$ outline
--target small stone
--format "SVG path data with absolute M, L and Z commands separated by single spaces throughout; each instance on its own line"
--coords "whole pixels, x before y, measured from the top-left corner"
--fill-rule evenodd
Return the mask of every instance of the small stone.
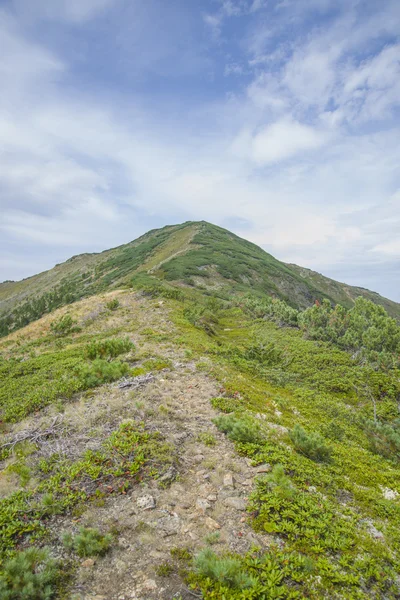
M 202 513 L 203 514 L 205 514 L 206 510 L 210 508 L 212 508 L 211 507 L 210 503 L 206 500 L 202 498 L 198 498 L 196 501 L 196 509 Z
M 159 482 L 164 483 L 172 483 L 176 478 L 178 474 L 178 472 L 175 467 L 171 466 L 170 466 L 166 472 L 158 479 Z
M 81 563 L 82 568 L 83 567 L 86 568 L 90 568 L 94 566 L 95 562 L 96 561 L 90 558 L 89 558 L 85 560 Z
M 153 496 L 149 495 L 145 495 L 138 498 L 137 499 L 136 503 L 138 507 L 144 510 L 147 510 L 154 509 L 156 505 L 156 502 Z
M 262 464 L 256 467 L 256 473 L 258 474 L 267 473 L 271 471 L 272 470 L 272 466 L 268 463 L 264 463 L 266 464 Z
M 204 456 L 200 454 L 193 456 L 193 462 L 197 463 L 197 464 L 202 462 L 204 460 Z
M 384 534 L 375 527 L 372 522 L 368 520 L 366 524 L 367 524 L 367 528 L 372 537 L 375 539 L 383 540 L 384 538 Z
M 216 530 L 221 529 L 221 527 L 215 520 L 210 517 L 208 517 L 205 519 L 205 523 L 208 528 L 212 530 Z
M 382 490 L 384 498 L 388 500 L 396 500 L 399 495 L 399 493 L 395 490 L 391 490 L 390 488 L 382 487 Z
M 246 503 L 244 499 L 239 497 L 229 497 L 225 498 L 224 503 L 225 506 L 233 508 L 237 510 L 244 511 L 246 508 Z
M 182 501 L 180 504 L 180 506 L 181 508 L 186 510 L 191 508 L 192 506 L 192 504 L 190 502 L 186 501 Z
M 203 479 L 205 480 L 209 480 L 210 479 L 210 475 L 211 474 L 207 473 L 203 475 Z
M 148 579 L 141 585 L 142 590 L 149 591 L 154 591 L 157 589 L 157 585 L 155 581 L 150 579 Z
M 234 487 L 234 482 L 233 477 L 231 473 L 227 473 L 224 475 L 223 482 L 223 487 Z
M 215 494 L 210 494 L 207 496 L 207 500 L 211 502 L 216 502 L 217 500 L 217 495 Z

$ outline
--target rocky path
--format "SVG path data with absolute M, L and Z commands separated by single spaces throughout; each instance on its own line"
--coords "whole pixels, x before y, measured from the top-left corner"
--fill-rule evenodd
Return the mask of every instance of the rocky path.
M 186 548 L 194 554 L 204 547 L 212 534 L 215 552 L 226 550 L 245 552 L 254 545 L 263 546 L 268 543 L 268 538 L 254 533 L 247 523 L 245 508 L 257 469 L 252 468 L 246 460 L 236 454 L 232 443 L 211 423 L 216 414 L 209 400 L 219 394 L 216 385 L 192 365 L 178 365 L 173 371 L 160 373 L 155 380 L 137 394 L 133 403 L 129 390 L 117 390 L 125 404 L 125 416 L 144 419 L 150 427 L 159 429 L 175 447 L 178 457 L 178 465 L 168 470 L 163 482 L 151 481 L 140 485 L 126 495 L 109 498 L 102 508 L 90 507 L 80 520 L 79 525 L 95 526 L 104 531 L 112 528 L 118 531 L 118 542 L 104 558 L 82 561 L 71 597 L 77 600 L 147 600 L 179 598 L 185 600 L 194 597 L 177 572 L 161 576 L 159 566 L 171 562 L 171 549 Z M 205 433 L 214 435 L 216 445 L 208 445 L 202 441 Z

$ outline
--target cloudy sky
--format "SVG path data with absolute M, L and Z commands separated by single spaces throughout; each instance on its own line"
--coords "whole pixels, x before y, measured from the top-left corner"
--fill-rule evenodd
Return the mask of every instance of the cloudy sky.
M 151 228 L 189 220 L 207 220 L 230 229 L 266 249 L 280 259 L 312 268 L 337 279 L 373 289 L 400 302 L 400 0 L 113 0 L 0 0 L 0 280 L 26 277 L 80 252 L 97 251 L 130 241 Z

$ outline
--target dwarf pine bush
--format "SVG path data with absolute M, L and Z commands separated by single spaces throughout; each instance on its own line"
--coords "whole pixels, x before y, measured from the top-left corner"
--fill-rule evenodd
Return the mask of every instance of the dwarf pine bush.
M 129 370 L 129 364 L 117 361 L 111 362 L 101 359 L 97 359 L 88 364 L 85 363 L 78 366 L 75 371 L 77 376 L 81 382 L 82 387 L 85 389 L 95 387 L 104 383 L 108 383 L 116 380 L 127 374 Z
M 3 568 L 3 572 L 0 576 L 0 598 L 3 600 L 49 600 L 54 597 L 56 580 L 58 571 L 55 561 L 50 559 L 46 549 L 31 548 L 24 551 L 19 552 L 16 556 L 5 563 Z
M 296 424 L 290 433 L 290 437 L 296 450 L 312 460 L 319 462 L 328 462 L 331 460 L 332 448 L 326 444 L 324 438 L 317 433 L 307 433 L 300 425 Z
M 249 416 L 244 415 L 239 417 L 231 414 L 222 415 L 214 419 L 213 421 L 220 431 L 226 434 L 228 438 L 234 441 L 242 443 L 258 443 L 261 439 L 261 432 L 259 424 Z
M 200 576 L 213 580 L 227 587 L 238 589 L 244 589 L 249 588 L 255 585 L 255 579 L 244 572 L 243 573 L 241 561 L 235 558 L 217 556 L 210 548 L 206 548 L 197 555 L 194 560 L 195 569 Z
M 81 527 L 77 535 L 73 535 L 69 533 L 64 534 L 63 538 L 63 542 L 66 547 L 73 550 L 81 557 L 89 557 L 103 555 L 108 551 L 112 542 L 112 535 L 109 534 L 105 535 L 101 534 L 97 529 L 91 528 L 85 528 Z
M 283 499 L 288 499 L 293 498 L 296 492 L 296 489 L 289 477 L 285 475 L 284 468 L 281 464 L 276 464 L 273 468 L 271 473 L 265 476 L 265 480 L 267 483 L 269 488 L 274 491 L 277 496 Z
M 400 461 L 400 420 L 396 420 L 390 424 L 370 421 L 366 423 L 365 427 L 369 440 L 372 451 L 385 457 L 393 460 Z
M 53 334 L 58 337 L 65 336 L 69 334 L 74 332 L 79 331 L 76 320 L 72 319 L 71 315 L 67 314 L 51 322 L 50 327 Z
M 86 347 L 85 353 L 86 357 L 92 360 L 97 359 L 97 358 L 110 360 L 120 355 L 129 352 L 135 348 L 134 344 L 130 341 L 128 337 L 123 338 L 114 338 L 91 342 Z
M 111 311 L 115 311 L 116 310 L 120 307 L 120 303 L 118 299 L 116 298 L 114 298 L 106 303 L 106 308 Z

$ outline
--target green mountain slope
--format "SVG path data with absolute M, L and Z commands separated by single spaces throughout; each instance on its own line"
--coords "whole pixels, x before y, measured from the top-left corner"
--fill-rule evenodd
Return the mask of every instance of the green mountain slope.
M 191 286 L 227 298 L 235 294 L 245 294 L 250 291 L 283 299 L 296 308 L 306 308 L 318 300 L 329 299 L 333 304 L 340 303 L 347 307 L 351 307 L 356 297 L 362 296 L 385 307 L 390 315 L 400 319 L 400 305 L 369 291 L 340 283 L 303 268 L 282 263 L 257 246 L 224 229 L 205 222 L 189 222 L 151 231 L 131 243 L 100 253 L 75 256 L 50 270 L 18 282 L 7 282 L 0 284 L 0 334 L 3 335 L 14 329 L 21 327 L 56 308 L 91 295 L 131 284 L 132 280 L 138 280 L 146 278 L 164 279 L 178 286 Z

